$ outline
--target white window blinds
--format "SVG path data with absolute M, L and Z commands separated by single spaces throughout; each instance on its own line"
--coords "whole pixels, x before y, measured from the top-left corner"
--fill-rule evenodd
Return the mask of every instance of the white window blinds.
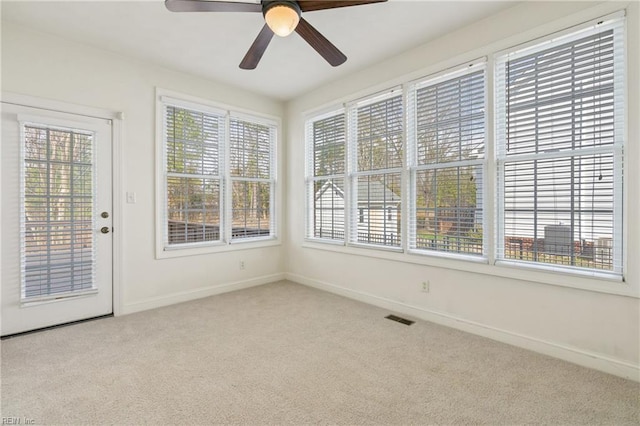
M 221 169 L 224 135 L 224 116 L 170 105 L 165 105 L 165 132 L 166 224 L 165 245 L 174 245 L 217 241 L 221 241 L 221 210 L 222 180 Z
M 484 63 L 433 79 L 421 81 L 411 85 L 408 92 L 408 114 L 411 170 L 410 175 L 410 248 L 480 256 L 484 254 L 483 235 L 483 201 L 485 134 L 485 80 Z
M 404 152 L 403 139 L 403 99 L 399 89 L 385 94 L 360 101 L 349 107 L 350 169 L 350 242 L 395 247 L 401 247 L 402 226 L 401 219 L 401 182 Z
M 307 237 L 335 240 L 345 240 L 345 158 L 346 130 L 344 110 L 340 109 L 307 122 L 306 135 L 308 143 L 307 148 L 307 183 L 308 214 Z
M 231 199 L 232 239 L 242 239 L 268 237 L 275 234 L 275 217 L 273 213 L 275 182 L 275 175 L 274 171 L 276 130 L 275 126 L 254 122 L 243 118 L 231 117 L 230 121 L 229 150 L 231 185 Z
M 497 64 L 497 147 L 499 187 L 498 259 L 542 263 L 555 267 L 571 267 L 622 273 L 622 199 L 624 91 L 623 19 L 600 23 L 591 28 L 517 52 L 511 52 L 499 57 Z
M 164 249 L 197 247 L 239 241 L 254 241 L 258 239 L 272 239 L 276 237 L 275 197 L 276 193 L 276 150 L 278 126 L 276 121 L 243 113 L 221 110 L 207 106 L 168 97 L 160 97 L 164 112 L 163 137 L 165 192 L 164 216 L 165 222 Z

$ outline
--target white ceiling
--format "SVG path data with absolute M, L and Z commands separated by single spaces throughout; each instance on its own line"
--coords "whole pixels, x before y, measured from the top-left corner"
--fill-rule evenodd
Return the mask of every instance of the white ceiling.
M 510 1 L 465 1 L 391 0 L 385 3 L 305 13 L 304 17 L 348 57 L 346 64 L 333 68 L 295 33 L 286 38 L 274 37 L 257 68 L 250 71 L 240 69 L 238 65 L 265 22 L 260 13 L 174 13 L 167 10 L 161 0 L 131 1 L 10 1 L 2 0 L 2 20 L 15 22 L 23 26 L 95 46 L 127 56 L 134 57 L 170 68 L 241 87 L 276 99 L 287 100 L 316 88 L 327 82 L 374 64 L 513 5 Z

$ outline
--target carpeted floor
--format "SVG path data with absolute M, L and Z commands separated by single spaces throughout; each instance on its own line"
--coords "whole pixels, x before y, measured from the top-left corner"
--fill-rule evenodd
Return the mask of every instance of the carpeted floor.
M 14 416 L 40 424 L 393 424 L 479 424 L 508 425 L 529 423 L 542 424 L 638 424 L 640 420 L 640 384 L 423 321 L 407 326 L 385 319 L 385 310 L 291 283 L 280 282 L 127 316 L 99 320 L 18 337 L 2 341 L 2 417 Z

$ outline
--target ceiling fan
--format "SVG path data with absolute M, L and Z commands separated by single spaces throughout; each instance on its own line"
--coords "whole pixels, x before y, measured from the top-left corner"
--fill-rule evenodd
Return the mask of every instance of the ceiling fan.
M 295 31 L 328 62 L 333 66 L 339 66 L 347 60 L 346 56 L 310 24 L 300 15 L 305 12 L 384 2 L 388 0 L 300 0 L 296 1 L 284 0 L 262 0 L 258 3 L 247 1 L 169 0 L 165 0 L 166 8 L 173 12 L 262 12 L 266 23 L 249 49 L 240 64 L 241 69 L 255 69 L 269 44 L 274 33 L 284 38 Z

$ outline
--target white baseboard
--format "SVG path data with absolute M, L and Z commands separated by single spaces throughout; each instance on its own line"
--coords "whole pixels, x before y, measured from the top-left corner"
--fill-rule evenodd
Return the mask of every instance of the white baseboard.
M 560 359 L 579 365 L 635 381 L 640 381 L 640 366 L 627 362 L 610 358 L 601 354 L 591 352 L 489 326 L 453 316 L 449 314 L 430 310 L 364 292 L 354 290 L 291 273 L 285 273 L 285 279 L 301 284 L 336 294 L 389 310 L 460 330 Z
M 278 274 L 273 274 L 251 279 L 211 286 L 152 298 L 124 305 L 120 313 L 123 315 L 166 306 L 198 299 L 210 296 L 247 288 L 261 285 L 286 279 L 283 272 Z

